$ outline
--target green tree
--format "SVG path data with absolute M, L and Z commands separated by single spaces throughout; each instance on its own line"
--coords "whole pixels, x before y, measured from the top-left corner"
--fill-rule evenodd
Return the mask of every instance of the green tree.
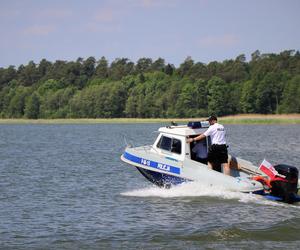
M 62 60 L 56 60 L 51 67 L 47 74 L 47 80 L 49 79 L 60 80 L 60 81 L 66 77 L 67 77 L 67 62 Z
M 130 61 L 126 58 L 118 58 L 111 63 L 111 64 L 109 73 L 112 80 L 120 80 L 124 77 L 134 72 L 134 63 Z
M 207 95 L 208 101 L 208 113 L 211 114 L 215 114 L 219 116 L 226 115 L 230 113 L 230 108 L 231 104 L 230 103 L 228 87 L 225 85 L 225 81 L 220 78 L 216 77 L 213 77 L 208 83 L 207 87 L 208 97 Z
M 161 58 L 159 58 L 153 62 L 151 66 L 151 71 L 164 71 L 165 67 L 165 60 Z
M 164 70 L 167 75 L 173 75 L 173 73 L 175 69 L 174 65 L 170 64 L 168 64 L 166 65 Z
M 70 117 L 79 118 L 96 118 L 95 109 L 96 97 L 96 93 L 99 86 L 90 86 L 80 91 L 77 91 L 75 95 L 71 98 L 70 103 L 70 108 L 71 114 L 70 112 Z
M 17 78 L 17 71 L 16 71 L 14 66 L 10 66 L 6 69 L 0 68 L 0 89 L 4 87 L 9 85 L 9 82 Z
M 108 62 L 105 57 L 100 57 L 102 58 L 98 61 L 95 71 L 95 76 L 98 78 L 102 79 L 106 79 L 108 76 Z
M 256 91 L 256 108 L 257 112 L 265 114 L 271 113 L 275 113 L 277 110 L 279 103 L 280 98 L 281 100 L 282 87 L 280 75 L 275 73 L 267 73 L 264 78 L 258 85 Z
M 38 74 L 42 77 L 45 78 L 50 71 L 51 71 L 52 63 L 46 60 L 47 59 L 42 59 L 39 64 L 37 70 L 38 70 Z
M 285 113 L 300 113 L 300 75 L 296 75 L 290 80 L 289 80 L 285 86 L 283 93 L 283 97 L 282 102 L 280 106 L 280 112 Z
M 16 88 L 10 101 L 9 104 L 7 114 L 8 112 L 8 117 L 13 118 L 22 118 L 24 115 L 25 107 L 25 103 L 26 99 L 30 94 L 30 89 L 31 88 L 20 86 Z
M 19 79 L 18 79 L 21 85 L 26 86 L 31 86 L 37 82 L 40 78 L 41 77 L 35 63 L 32 61 L 31 61 L 25 66 L 21 65 L 18 69 L 18 73 Z
M 188 56 L 182 64 L 181 63 L 177 71 L 180 76 L 180 77 L 184 77 L 186 75 L 190 73 L 190 71 L 194 65 L 194 63 L 193 59 L 189 56 L 189 58 Z
M 82 69 L 82 74 L 86 76 L 88 77 L 86 78 L 90 78 L 94 75 L 95 71 L 96 59 L 94 57 L 91 57 L 87 58 L 84 62 L 83 60 Z
M 255 113 L 256 109 L 256 84 L 251 80 L 244 82 L 242 87 L 240 101 L 241 109 L 243 113 Z
M 152 59 L 150 58 L 140 58 L 137 62 L 137 63 L 135 67 L 135 72 L 138 74 L 149 72 L 151 69 L 152 63 Z
M 39 117 L 40 101 L 38 96 L 35 92 L 26 100 L 25 111 L 25 117 L 29 118 L 30 119 L 37 119 Z
M 179 117 L 195 117 L 197 110 L 197 105 L 194 98 L 196 93 L 196 90 L 193 84 L 189 83 L 191 84 L 188 84 L 184 85 L 182 89 L 176 104 L 176 110 Z
M 61 80 L 64 84 L 66 86 L 75 86 L 79 89 L 82 89 L 85 85 L 87 81 L 87 76 L 83 74 L 81 74 L 82 70 L 82 66 L 80 62 L 80 58 L 76 60 L 78 61 L 76 62 L 70 62 L 66 64 L 65 69 L 66 72 L 63 78 L 61 78 Z

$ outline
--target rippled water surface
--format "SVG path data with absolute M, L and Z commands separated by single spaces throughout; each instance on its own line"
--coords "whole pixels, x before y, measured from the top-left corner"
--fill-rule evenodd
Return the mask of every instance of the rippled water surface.
M 257 247 L 267 249 L 300 249 L 300 205 L 290 205 L 268 201 L 258 196 L 229 192 L 205 187 L 194 183 L 190 183 L 167 190 L 154 187 L 134 168 L 119 160 L 125 145 L 124 140 L 137 146 L 151 144 L 157 135 L 154 131 L 164 124 L 101 124 L 97 125 L 0 125 L 0 249 L 182 249 L 252 249 Z M 300 167 L 300 126 L 253 126 L 227 125 L 227 140 L 230 145 L 230 153 L 258 164 L 265 158 L 274 164 L 283 163 Z

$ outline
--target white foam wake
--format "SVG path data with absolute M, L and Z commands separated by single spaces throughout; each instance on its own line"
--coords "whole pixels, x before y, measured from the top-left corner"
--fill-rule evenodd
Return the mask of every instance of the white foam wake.
M 222 189 L 215 187 L 211 187 L 205 186 L 200 183 L 194 182 L 189 182 L 180 185 L 174 186 L 169 189 L 161 188 L 154 186 L 134 190 L 121 193 L 121 195 L 125 196 L 140 197 L 159 197 L 163 198 L 186 197 L 213 197 L 225 199 L 234 199 L 245 203 L 252 202 L 266 205 L 270 205 L 281 206 L 285 204 L 276 202 L 267 200 L 261 196 L 252 194 L 248 194 L 239 192 L 234 192 Z

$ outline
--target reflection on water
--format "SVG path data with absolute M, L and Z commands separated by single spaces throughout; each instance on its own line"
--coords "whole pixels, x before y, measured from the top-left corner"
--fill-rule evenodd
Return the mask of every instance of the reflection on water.
M 198 183 L 189 183 L 167 190 L 154 187 L 131 166 L 121 162 L 119 158 L 125 146 L 123 137 L 134 146 L 152 144 L 157 134 L 153 133 L 161 124 L 101 124 L 91 125 L 0 125 L 0 248 L 73 249 L 130 248 L 157 249 L 242 248 L 246 249 L 256 247 L 297 249 L 300 244 L 299 238 L 300 228 L 300 205 L 289 205 L 265 200 L 258 196 L 229 192 L 205 187 Z M 300 125 L 280 126 L 251 126 L 232 125 L 226 126 L 228 133 L 227 140 L 230 146 L 230 153 L 253 162 L 257 165 L 265 158 L 274 164 L 283 163 L 300 167 L 300 151 L 298 135 L 300 131 Z

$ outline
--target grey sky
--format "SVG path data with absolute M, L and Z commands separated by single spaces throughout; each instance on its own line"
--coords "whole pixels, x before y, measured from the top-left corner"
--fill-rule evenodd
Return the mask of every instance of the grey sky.
M 258 49 L 263 53 L 278 52 L 291 49 L 300 50 L 300 1 L 296 0 L 166 0 L 88 0 L 84 1 L 58 0 L 0 0 L 0 28 L 1 32 L 0 47 L 0 67 L 6 67 L 12 65 L 26 64 L 31 60 L 37 63 L 43 58 L 51 61 L 60 60 L 75 60 L 79 57 L 86 58 L 93 55 L 97 60 L 104 55 L 110 62 L 116 58 L 125 57 L 135 62 L 140 57 L 163 58 L 168 62 L 177 65 L 183 62 L 186 57 L 190 56 L 196 61 L 207 63 L 214 60 L 221 61 L 227 59 L 234 58 L 240 54 L 246 54 L 248 60 L 252 52 Z

